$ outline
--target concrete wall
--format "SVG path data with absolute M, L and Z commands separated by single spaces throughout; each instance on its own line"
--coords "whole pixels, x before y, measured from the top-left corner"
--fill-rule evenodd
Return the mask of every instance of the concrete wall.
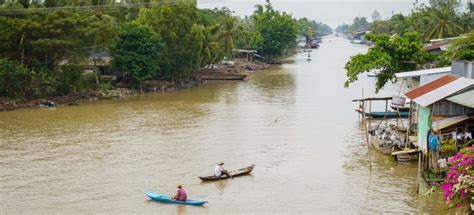
M 474 62 L 464 61 L 453 60 L 452 63 L 452 73 L 461 77 L 465 77 L 467 78 L 474 79 Z
M 421 76 L 420 79 L 420 86 L 422 86 L 438 79 L 448 74 L 450 74 L 450 72 L 445 72 L 447 73 L 441 73 L 426 75 Z

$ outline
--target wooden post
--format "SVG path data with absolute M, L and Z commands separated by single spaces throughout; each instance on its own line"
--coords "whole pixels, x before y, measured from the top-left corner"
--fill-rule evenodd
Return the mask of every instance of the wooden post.
M 408 145 L 410 133 L 411 131 L 412 120 L 412 116 L 413 112 L 412 113 L 413 105 L 413 101 L 410 101 L 409 108 L 409 117 L 408 121 L 409 120 L 407 129 L 406 138 L 405 137 L 406 141 L 407 145 Z
M 370 151 L 369 138 L 368 136 L 367 121 L 365 114 L 365 101 L 362 102 L 363 106 L 362 113 L 363 113 L 362 117 L 363 117 L 364 130 L 366 138 L 367 146 L 369 151 Z M 362 89 L 362 99 L 364 99 L 364 89 Z
M 421 152 L 419 152 L 418 166 L 417 179 L 417 187 L 416 191 L 418 195 L 420 190 L 419 188 L 420 186 L 421 168 L 421 165 L 423 153 Z
M 386 100 L 385 112 L 388 112 L 388 100 Z

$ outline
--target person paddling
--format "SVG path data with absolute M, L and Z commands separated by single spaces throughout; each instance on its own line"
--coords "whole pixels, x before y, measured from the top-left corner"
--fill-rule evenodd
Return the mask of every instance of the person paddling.
M 187 195 L 185 190 L 184 190 L 182 185 L 178 185 L 177 187 L 178 189 L 176 195 L 173 197 L 171 198 L 174 200 L 186 202 L 187 198 Z
M 232 177 L 228 172 L 228 171 L 223 168 L 224 162 L 220 161 L 221 162 L 218 162 L 215 168 L 214 176 L 215 175 L 217 177 L 223 177 L 221 176 L 225 175 L 232 178 Z

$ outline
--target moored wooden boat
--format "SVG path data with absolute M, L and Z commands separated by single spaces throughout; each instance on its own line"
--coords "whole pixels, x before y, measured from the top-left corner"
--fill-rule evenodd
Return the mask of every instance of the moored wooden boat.
M 420 150 L 416 149 L 406 149 L 404 150 L 403 150 L 392 152 L 392 156 L 396 156 L 398 162 L 409 162 L 418 160 L 418 158 Z
M 410 107 L 403 106 L 391 105 L 390 106 L 391 108 L 396 111 L 405 112 L 409 112 L 410 108 Z
M 380 119 L 383 118 L 397 118 L 399 117 L 404 118 L 408 118 L 409 114 L 409 112 L 366 112 L 363 114 L 367 117 Z M 362 111 L 360 110 L 356 110 L 357 112 L 362 113 Z
M 248 75 L 240 74 L 216 74 L 214 75 L 209 74 L 205 75 L 201 75 L 200 77 L 204 80 L 244 80 L 247 76 Z
M 379 152 L 386 155 L 391 155 L 391 154 L 393 151 L 393 146 L 391 145 L 381 144 L 379 140 L 374 136 L 370 136 L 370 142 L 375 149 Z
M 243 168 L 237 170 L 229 171 L 229 174 L 233 177 L 239 177 L 237 176 L 247 175 L 254 169 L 255 165 L 253 165 Z M 212 176 L 208 176 L 198 177 L 203 181 L 212 181 L 224 179 L 231 178 L 227 176 L 218 177 L 213 175 Z

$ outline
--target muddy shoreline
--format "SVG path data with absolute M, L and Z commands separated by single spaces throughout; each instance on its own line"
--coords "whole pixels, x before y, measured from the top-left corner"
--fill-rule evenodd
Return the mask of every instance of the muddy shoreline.
M 241 62 L 237 61 L 236 65 L 225 67 L 210 69 L 203 69 L 196 71 L 192 77 L 185 79 L 174 81 L 167 81 L 151 80 L 145 82 L 143 92 L 138 91 L 121 84 L 117 84 L 116 88 L 107 90 L 103 90 L 99 89 L 95 90 L 85 90 L 68 95 L 56 96 L 50 96 L 42 98 L 28 99 L 13 99 L 4 97 L 0 97 L 0 111 L 11 111 L 19 109 L 48 107 L 65 106 L 72 106 L 84 102 L 93 102 L 99 100 L 115 99 L 147 93 L 162 92 L 171 92 L 191 88 L 205 84 L 207 81 L 203 80 L 200 76 L 205 75 L 218 75 L 241 74 L 250 74 L 254 72 L 269 69 L 270 65 L 262 63 L 248 62 Z
M 95 90 L 83 90 L 83 91 L 67 95 L 57 96 L 50 96 L 42 98 L 28 99 L 13 99 L 4 97 L 0 97 L 0 111 L 11 111 L 19 109 L 34 108 L 42 108 L 62 106 L 72 106 L 84 102 L 93 102 L 99 100 L 115 99 L 142 94 L 157 92 L 169 92 L 186 89 L 202 85 L 206 82 L 198 77 L 191 78 L 178 81 L 148 81 L 145 83 L 145 87 L 142 92 L 130 88 L 120 87 L 108 90 L 103 90 L 99 89 Z

